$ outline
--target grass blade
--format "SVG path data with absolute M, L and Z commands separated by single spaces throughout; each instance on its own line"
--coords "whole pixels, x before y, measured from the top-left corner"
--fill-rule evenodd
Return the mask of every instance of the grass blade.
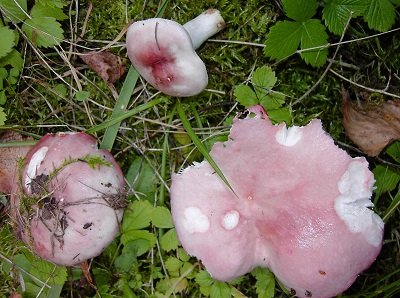
M 234 193 L 236 197 L 237 195 L 225 176 L 221 170 L 211 156 L 205 146 L 198 137 L 193 130 L 190 124 L 182 107 L 182 105 L 180 101 L 178 101 L 177 106 L 177 111 L 184 127 L 187 133 L 196 147 L 206 160 L 207 160 L 214 170 L 222 180 L 233 193 Z
M 109 120 L 105 121 L 102 123 L 91 128 L 86 130 L 86 133 L 93 133 L 107 128 L 113 125 L 118 124 L 118 129 L 120 124 L 124 119 L 134 116 L 140 112 L 141 112 L 151 108 L 156 105 L 162 103 L 166 101 L 166 98 L 159 97 L 161 98 L 157 98 L 145 103 L 125 112 L 123 112 Z M 110 150 L 110 148 L 108 147 L 102 147 L 102 149 L 106 149 Z
M 119 116 L 123 114 L 127 107 L 132 93 L 139 77 L 138 72 L 131 66 L 126 77 L 120 93 L 111 116 L 111 120 L 118 118 Z M 106 131 L 104 135 L 101 143 L 99 148 L 104 149 L 111 150 L 115 141 L 120 125 L 121 121 L 116 121 L 115 123 L 107 127 Z

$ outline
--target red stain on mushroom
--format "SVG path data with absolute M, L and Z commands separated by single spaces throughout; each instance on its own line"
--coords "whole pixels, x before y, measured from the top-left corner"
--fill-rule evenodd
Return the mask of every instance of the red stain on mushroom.
M 286 287 L 295 291 L 298 297 L 332 297 L 342 292 L 352 284 L 359 273 L 370 266 L 377 256 L 382 246 L 383 222 L 370 208 L 374 179 L 364 158 L 353 158 L 335 145 L 332 139 L 323 129 L 320 120 L 315 120 L 303 127 L 287 127 L 283 124 L 272 125 L 261 107 L 252 107 L 250 115 L 242 119 L 236 117 L 227 142 L 215 144 L 210 153 L 228 180 L 237 195 L 232 193 L 206 161 L 189 167 L 173 176 L 171 190 L 171 205 L 175 226 L 182 245 L 189 254 L 198 257 L 215 279 L 227 281 L 246 273 L 258 266 L 269 267 Z M 185 210 L 194 206 L 200 210 L 203 222 L 208 221 L 209 228 L 203 232 L 189 231 L 183 222 Z M 197 219 L 192 217 L 193 225 L 198 224 Z

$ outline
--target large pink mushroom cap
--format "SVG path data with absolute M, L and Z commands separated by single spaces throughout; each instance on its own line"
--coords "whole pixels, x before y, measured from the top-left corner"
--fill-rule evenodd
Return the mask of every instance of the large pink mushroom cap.
M 353 158 L 335 145 L 332 139 L 323 129 L 320 120 L 314 120 L 304 127 L 279 125 L 272 125 L 263 110 L 258 106 L 252 108 L 250 115 L 243 119 L 236 118 L 233 125 L 227 142 L 214 144 L 211 154 L 234 190 L 235 194 L 228 188 L 206 161 L 192 165 L 173 177 L 171 191 L 172 213 L 179 239 L 188 253 L 199 258 L 210 273 L 215 279 L 227 281 L 246 273 L 258 266 L 268 267 L 292 293 L 299 297 L 332 297 L 346 290 L 354 281 L 359 273 L 370 266 L 381 249 L 383 233 L 383 220 L 369 208 L 373 206 L 370 200 L 374 181 L 373 174 L 369 171 L 367 161 L 363 158 Z
M 14 220 L 17 234 L 36 254 L 56 264 L 72 266 L 99 255 L 113 240 L 118 233 L 125 202 L 125 183 L 123 173 L 109 151 L 97 149 L 96 139 L 84 133 L 60 133 L 45 135 L 28 153 L 21 168 L 18 183 L 14 187 L 11 198 L 11 215 Z

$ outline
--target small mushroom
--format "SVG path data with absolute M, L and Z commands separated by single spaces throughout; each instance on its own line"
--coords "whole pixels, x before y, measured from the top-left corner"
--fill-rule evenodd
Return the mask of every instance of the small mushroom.
M 272 125 L 262 107 L 252 107 L 249 114 L 245 119 L 235 118 L 228 141 L 215 144 L 210 153 L 228 180 L 235 194 L 226 186 L 206 161 L 192 165 L 172 177 L 171 204 L 173 219 L 180 242 L 188 253 L 199 258 L 210 273 L 215 279 L 227 281 L 246 273 L 258 266 L 269 267 L 285 286 L 299 297 L 332 297 L 346 290 L 354 281 L 359 273 L 371 265 L 381 249 L 383 233 L 383 220 L 370 209 L 373 205 L 370 200 L 374 182 L 373 174 L 369 171 L 367 161 L 362 157 L 353 158 L 335 145 L 331 137 L 323 131 L 320 120 L 315 120 L 303 127 L 294 126 L 287 128 L 284 124 Z
M 203 62 L 198 56 L 195 51 L 204 41 L 224 28 L 225 23 L 218 10 L 213 9 L 209 9 L 182 26 L 175 21 L 159 18 L 155 18 L 134 22 L 128 29 L 126 41 L 128 55 L 132 63 L 141 76 L 155 88 L 160 91 L 171 96 L 186 97 L 195 95 L 201 92 L 206 86 L 208 82 L 208 77 L 206 68 Z

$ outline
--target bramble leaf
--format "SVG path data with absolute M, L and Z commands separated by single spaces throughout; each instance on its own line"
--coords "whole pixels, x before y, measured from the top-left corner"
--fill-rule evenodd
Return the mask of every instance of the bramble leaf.
M 4 125 L 7 118 L 6 114 L 5 113 L 3 108 L 1 106 L 0 108 L 0 126 Z
M 394 190 L 398 184 L 400 180 L 400 173 L 388 167 L 380 165 L 377 165 L 373 171 L 375 179 L 376 179 L 375 185 L 376 189 L 374 190 L 375 194 L 375 199 L 377 199 L 385 192 L 389 192 Z
M 297 21 L 302 22 L 309 19 L 315 15 L 318 5 L 317 1 L 315 0 L 295 0 L 297 1 L 289 0 L 283 0 L 284 9 L 287 16 L 292 19 Z
M 322 18 L 324 19 L 326 25 L 331 32 L 338 35 L 342 34 L 344 30 L 351 13 L 353 18 L 361 15 L 366 11 L 367 5 L 364 0 L 327 0 L 324 5 Z
M 234 95 L 237 101 L 241 104 L 247 108 L 251 106 L 255 105 L 258 103 L 258 99 L 252 88 L 246 85 L 242 84 L 237 86 L 234 89 Z
M 61 20 L 60 21 L 68 19 L 68 17 L 62 10 L 62 8 L 48 6 L 40 3 L 36 3 L 32 8 L 30 13 L 31 17 L 35 18 L 38 17 L 53 17 L 57 20 Z
M 392 3 L 388 0 L 371 0 L 366 2 L 368 2 L 368 6 L 364 16 L 364 20 L 368 23 L 369 28 L 383 32 L 389 30 L 394 23 L 396 15 L 395 8 Z
M 5 26 L 4 27 L 0 27 L 0 41 L 1 39 L 0 46 L 0 58 L 4 57 L 5 56 L 11 52 L 15 44 L 15 35 L 13 31 L 9 28 Z
M 263 97 L 260 101 L 260 103 L 264 108 L 267 111 L 268 115 L 270 111 L 273 110 L 280 108 L 283 105 L 285 97 L 283 94 L 277 93 L 272 93 Z
M 140 201 L 135 201 L 131 204 L 129 206 L 127 210 L 124 215 L 122 226 L 123 233 L 125 231 L 145 228 L 149 226 L 150 224 L 152 213 L 154 208 L 149 201 L 142 200 Z
M 211 286 L 210 293 L 210 297 L 213 298 L 222 298 L 231 297 L 231 290 L 227 283 L 219 281 L 215 281 Z
M 266 45 L 264 49 L 264 52 L 267 57 L 278 60 L 284 59 L 290 56 L 295 53 L 299 46 L 302 38 L 302 27 L 301 23 L 297 22 L 287 21 L 278 21 L 275 25 L 271 27 L 270 31 L 267 36 Z
M 0 67 L 7 66 L 5 65 L 10 65 L 15 69 L 19 71 L 21 71 L 23 66 L 23 60 L 20 53 L 17 50 L 13 49 L 8 55 L 0 59 Z
M 275 73 L 271 68 L 272 67 L 265 66 L 258 68 L 254 71 L 252 78 L 252 83 L 259 102 L 263 101 L 267 97 L 268 97 L 270 93 L 272 88 L 275 84 L 277 80 Z
M 179 242 L 175 229 L 170 229 L 169 231 L 164 234 L 161 238 L 160 244 L 162 249 L 166 252 L 168 252 L 172 250 L 177 249 L 179 245 Z
M 32 266 L 30 272 L 30 273 L 36 277 L 42 280 L 46 280 L 50 284 L 59 285 L 63 285 L 67 278 L 67 272 L 66 267 L 57 266 L 51 263 L 41 259 L 37 258 L 32 262 Z
M 321 24 L 319 20 L 315 19 L 311 19 L 302 23 L 301 48 L 302 50 L 309 49 L 311 50 L 301 51 L 301 56 L 305 61 L 307 63 L 313 66 L 317 67 L 321 66 L 326 62 L 327 58 L 328 52 L 327 48 L 317 48 L 321 46 L 325 46 L 328 42 L 328 36 L 325 30 L 325 26 Z
M 282 108 L 275 109 L 267 111 L 268 116 L 272 123 L 274 124 L 284 122 L 288 125 L 292 124 L 292 117 L 290 109 L 286 107 L 282 107 Z
M 27 0 L 0 0 L 0 5 L 5 14 L 5 19 L 14 23 L 18 23 L 23 21 L 28 17 L 27 10 Z
M 61 8 L 65 6 L 66 4 L 64 0 L 36 0 L 36 2 L 44 6 L 52 7 L 56 7 Z
M 257 280 L 255 285 L 256 289 L 256 293 L 258 294 L 258 298 L 270 298 L 274 297 L 275 287 L 275 280 L 274 276 L 268 269 L 262 268 L 256 268 L 251 273 L 256 279 Z
M 64 38 L 63 34 L 63 30 L 60 23 L 56 19 L 52 17 L 37 17 L 26 20 L 22 27 L 23 30 L 31 41 L 35 44 L 40 47 L 51 47 L 59 44 Z
M 153 225 L 159 228 L 173 228 L 174 226 L 172 221 L 172 217 L 170 211 L 165 207 L 157 207 L 153 209 L 153 211 L 151 217 Z

